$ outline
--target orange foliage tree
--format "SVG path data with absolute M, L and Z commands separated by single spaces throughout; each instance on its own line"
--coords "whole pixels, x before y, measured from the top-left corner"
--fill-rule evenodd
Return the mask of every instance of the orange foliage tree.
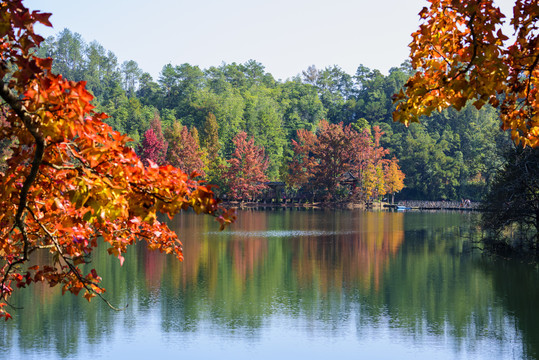
M 292 147 L 294 152 L 294 156 L 292 160 L 289 164 L 289 173 L 287 179 L 288 185 L 294 188 L 298 188 L 305 187 L 312 191 L 314 187 L 314 182 L 310 182 L 317 166 L 316 158 L 312 154 L 312 150 L 315 146 L 317 142 L 317 138 L 314 133 L 305 129 L 299 129 L 297 132 L 297 141 L 292 139 Z
M 156 218 L 158 211 L 172 216 L 182 210 L 192 208 L 198 213 L 205 213 L 217 216 L 222 225 L 233 221 L 233 215 L 221 209 L 210 188 L 194 181 L 181 171 L 170 166 L 158 166 L 151 161 L 147 167 L 127 145 L 129 138 L 113 130 L 102 121 L 107 115 L 92 112 L 92 96 L 85 88 L 85 82 L 73 82 L 51 72 L 52 60 L 34 57 L 33 50 L 43 39 L 32 30 L 36 22 L 49 26 L 49 14 L 26 10 L 20 0 L 8 0 L 0 3 L 0 84 L 1 110 L 5 120 L 0 130 L 0 141 L 8 139 L 11 144 L 11 155 L 0 175 L 0 317 L 11 318 L 6 307 L 14 289 L 24 287 L 34 282 L 45 282 L 51 286 L 60 285 L 63 291 L 77 294 L 82 291 L 88 300 L 97 295 L 101 297 L 104 290 L 100 285 L 100 278 L 94 268 L 85 274 L 80 266 L 87 263 L 99 240 L 108 244 L 108 252 L 122 262 L 127 246 L 143 239 L 149 248 L 172 254 L 182 260 L 182 247 L 177 235 Z M 36 264 L 34 255 L 41 251 L 50 252 L 49 263 Z
M 514 34 L 504 34 L 502 28 L 505 16 L 491 0 L 429 0 L 430 8 L 425 7 L 419 14 L 422 22 L 418 31 L 412 34 L 413 40 L 410 45 L 412 66 L 417 72 L 407 82 L 404 90 L 394 97 L 398 104 L 393 118 L 407 124 L 419 120 L 420 116 L 452 106 L 460 110 L 470 99 L 478 109 L 487 103 L 500 109 L 503 130 L 510 130 L 512 138 L 525 146 L 539 147 L 539 43 L 537 23 L 539 16 L 539 6 L 536 0 L 516 0 L 513 9 L 513 17 L 509 20 Z
M 250 200 L 254 198 L 267 188 L 266 183 L 268 179 L 265 173 L 269 165 L 269 161 L 265 153 L 264 147 L 255 145 L 253 136 L 249 140 L 247 133 L 242 131 L 234 137 L 233 142 L 236 147 L 231 159 L 227 160 L 229 165 L 225 174 L 225 180 L 229 188 L 232 198 L 242 201 Z
M 167 157 L 170 164 L 189 174 L 205 176 L 203 157 L 204 159 L 204 154 L 197 140 L 193 135 L 195 128 L 190 132 L 187 126 L 183 126 L 178 122 L 173 124 L 169 138 L 169 147 Z

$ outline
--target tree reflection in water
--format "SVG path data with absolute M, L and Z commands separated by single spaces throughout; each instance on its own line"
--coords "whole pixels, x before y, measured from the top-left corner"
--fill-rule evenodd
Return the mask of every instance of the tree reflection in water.
M 123 268 L 104 251 L 90 264 L 102 274 L 112 302 L 120 306 L 130 304 L 126 310 L 117 314 L 96 300 L 89 304 L 79 298 L 59 295 L 58 289 L 31 287 L 12 302 L 25 308 L 15 312 L 15 320 L 0 328 L 0 350 L 17 355 L 45 351 L 60 357 L 80 356 L 83 348 L 110 342 L 123 331 L 135 339 L 140 331 L 146 331 L 145 321 L 154 320 L 162 333 L 194 337 L 210 334 L 224 343 L 239 339 L 260 341 L 281 327 L 308 342 L 310 338 L 339 339 L 353 330 L 357 337 L 350 346 L 367 340 L 374 344 L 381 333 L 420 351 L 426 350 L 481 355 L 482 349 L 496 349 L 495 354 L 515 354 L 532 358 L 537 356 L 539 314 L 533 311 L 538 299 L 539 276 L 536 270 L 483 258 L 466 251 L 465 235 L 472 215 L 453 213 L 399 213 L 344 211 L 274 211 L 241 211 L 238 222 L 222 233 L 213 219 L 184 214 L 170 222 L 184 241 L 185 262 L 181 263 L 170 257 L 139 247 L 127 254 Z

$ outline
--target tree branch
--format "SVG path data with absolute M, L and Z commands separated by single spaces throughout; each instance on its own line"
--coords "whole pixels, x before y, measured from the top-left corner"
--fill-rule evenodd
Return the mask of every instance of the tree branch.
M 28 249 L 29 245 L 28 236 L 23 218 L 27 203 L 28 193 L 38 174 L 41 163 L 43 158 L 45 143 L 43 136 L 39 133 L 31 115 L 22 104 L 20 100 L 10 89 L 4 81 L 0 78 L 0 96 L 11 108 L 15 113 L 23 122 L 27 129 L 34 138 L 36 142 L 36 147 L 30 171 L 23 184 L 20 194 L 19 204 L 15 218 L 15 225 L 21 232 L 24 245 L 23 256 L 10 264 L 2 280 L 2 287 L 0 290 L 0 298 L 4 298 L 3 286 L 11 270 L 15 265 L 23 263 L 28 260 Z
M 40 227 L 45 233 L 48 237 L 53 243 L 58 253 L 69 268 L 69 272 L 73 273 L 77 279 L 89 293 L 96 294 L 103 301 L 112 309 L 116 311 L 120 311 L 122 310 L 112 305 L 107 299 L 102 296 L 102 294 L 96 291 L 88 286 L 95 286 L 101 289 L 99 285 L 83 277 L 79 271 L 79 268 L 71 262 L 71 259 L 66 256 L 63 251 L 56 237 L 39 221 L 30 208 L 28 210 L 34 219 Z

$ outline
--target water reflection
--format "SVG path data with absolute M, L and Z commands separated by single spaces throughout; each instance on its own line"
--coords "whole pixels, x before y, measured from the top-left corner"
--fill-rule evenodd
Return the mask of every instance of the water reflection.
M 92 264 L 104 278 L 112 303 L 130 306 L 121 313 L 113 312 L 97 300 L 88 305 L 83 299 L 59 295 L 58 289 L 30 288 L 13 301 L 26 309 L 16 313 L 15 320 L 0 328 L 0 350 L 13 358 L 27 357 L 72 358 L 107 357 L 116 352 L 130 352 L 137 356 L 151 348 L 154 355 L 191 355 L 196 358 L 211 357 L 226 348 L 234 357 L 276 357 L 287 347 L 290 354 L 301 348 L 301 355 L 317 358 L 340 355 L 349 357 L 361 349 L 366 357 L 429 358 L 536 358 L 539 338 L 538 315 L 533 311 L 539 299 L 537 268 L 524 265 L 494 262 L 469 252 L 465 238 L 471 215 L 452 213 L 370 213 L 350 211 L 243 211 L 235 225 L 223 232 L 216 232 L 217 224 L 210 218 L 186 214 L 173 220 L 170 225 L 184 238 L 185 263 L 138 246 L 128 253 L 123 267 L 104 253 L 94 259 Z

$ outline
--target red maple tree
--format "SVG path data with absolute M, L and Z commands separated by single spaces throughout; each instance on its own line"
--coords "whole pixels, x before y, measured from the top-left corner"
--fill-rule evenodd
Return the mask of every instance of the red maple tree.
M 254 138 L 247 139 L 247 133 L 241 132 L 234 137 L 233 142 L 236 147 L 231 159 L 227 160 L 229 166 L 225 174 L 226 180 L 232 197 L 239 200 L 243 201 L 252 199 L 262 192 L 261 191 L 268 187 L 265 183 L 269 180 L 265 174 L 269 164 L 268 158 L 265 156 L 265 152 L 263 147 L 254 144 Z
M 297 130 L 297 141 L 292 141 L 294 156 L 289 165 L 288 181 L 291 186 L 302 189 L 311 194 L 324 194 L 325 200 L 333 200 L 338 189 L 347 183 L 349 187 L 349 198 L 356 198 L 368 201 L 372 196 L 377 197 L 386 193 L 384 182 L 384 170 L 389 161 L 386 157 L 390 151 L 381 147 L 380 140 L 383 133 L 378 126 L 373 126 L 374 136 L 366 129 L 361 132 L 356 131 L 351 125 L 345 126 L 341 123 L 337 124 L 332 124 L 325 121 L 321 121 L 315 134 L 306 130 Z
M 149 160 L 159 165 L 164 165 L 166 162 L 168 143 L 165 139 L 163 134 L 159 115 L 156 112 L 154 118 L 152 121 L 148 130 L 144 133 L 140 148 L 139 149 L 140 157 L 144 160 Z
M 195 138 L 192 135 L 187 126 L 182 126 L 178 123 L 174 123 L 171 138 L 169 144 L 169 149 L 167 157 L 170 164 L 189 174 L 203 176 L 205 176 L 204 167 L 204 163 L 202 159 L 204 154 Z

